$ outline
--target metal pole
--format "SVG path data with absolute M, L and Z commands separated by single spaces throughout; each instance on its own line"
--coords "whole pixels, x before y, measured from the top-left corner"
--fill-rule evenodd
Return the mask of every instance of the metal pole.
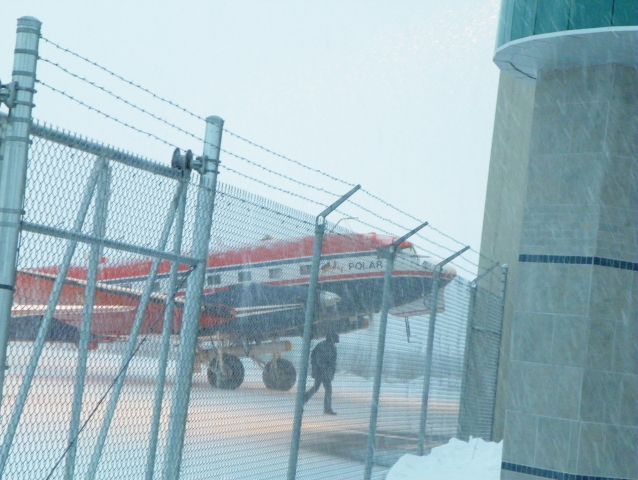
M 181 255 L 177 256 L 170 253 L 125 242 L 117 241 L 106 238 L 97 238 L 91 235 L 84 234 L 77 232 L 73 232 L 63 229 L 22 221 L 22 230 L 28 232 L 71 241 L 89 244 L 101 244 L 106 248 L 148 257 L 171 261 L 177 261 L 183 264 L 194 265 L 199 261 L 190 256 L 185 256 Z
M 1 478 L 12 444 L 28 395 L 49 330 L 52 318 L 59 300 L 71 262 L 75 252 L 77 242 L 72 240 L 68 243 L 47 304 L 47 309 L 43 317 L 35 340 L 33 345 L 33 349 L 13 410 L 2 444 L 2 449 L 0 453 L 0 478 Z M 80 232 L 89 208 L 100 170 L 99 166 L 96 164 L 88 180 L 73 227 L 73 232 Z
M 148 278 L 146 279 L 144 287 L 129 336 L 125 353 L 122 355 L 120 367 L 109 401 L 87 473 L 87 478 L 96 478 L 97 471 L 103 450 L 113 417 L 115 413 L 130 361 L 137 345 L 137 341 L 144 319 L 147 307 L 151 297 L 153 287 L 161 261 L 159 258 L 153 258 Z M 177 188 L 173 198 L 162 229 L 157 249 L 161 251 L 165 249 L 184 185 L 180 183 Z
M 147 458 L 145 479 L 153 480 L 162 406 L 164 394 L 164 390 L 173 318 L 175 309 L 175 297 L 178 287 L 178 281 L 179 263 L 173 262 L 171 267 L 167 292 L 167 302 L 164 314 L 158 369 L 151 430 L 149 437 L 149 448 Z M 188 183 L 190 179 L 190 172 L 186 171 L 182 180 L 185 186 L 181 196 L 173 231 L 173 253 L 177 255 L 181 253 Z
M 88 350 L 90 341 L 99 261 L 102 255 L 103 247 L 99 244 L 91 244 L 87 274 L 87 283 L 83 313 L 83 317 L 78 348 L 78 355 L 70 426 L 68 435 L 70 448 L 67 453 L 65 468 L 65 479 L 70 480 L 74 478 L 75 460 L 84 388 L 87 369 Z M 93 227 L 93 235 L 100 238 L 105 236 L 110 183 L 110 169 L 105 159 L 101 158 L 98 161 L 100 172 L 98 179 L 95 200 Z
M 206 119 L 206 126 L 203 163 L 200 172 L 200 179 L 197 204 L 193 251 L 195 258 L 201 259 L 189 276 L 187 287 L 184 312 L 182 321 L 179 357 L 176 374 L 166 448 L 164 458 L 163 479 L 169 480 L 178 478 L 181 464 L 181 457 L 184 440 L 193 370 L 196 351 L 203 292 L 208 256 L 208 246 L 210 241 L 219 163 L 219 155 L 224 121 L 221 117 L 211 116 Z
M 2 142 L 3 158 L 0 162 L 0 346 L 0 407 L 2 403 L 8 338 L 8 330 L 15 286 L 19 236 L 23 210 L 30 127 L 31 129 L 34 89 L 41 22 L 33 17 L 22 17 L 18 19 L 12 78 L 14 83 L 12 87 L 17 89 L 15 102 L 9 112 L 5 135 Z
M 364 474 L 364 480 L 370 480 L 374 462 L 376 430 L 378 415 L 380 391 L 387 323 L 388 312 L 392 302 L 392 275 L 394 267 L 394 262 L 396 254 L 396 250 L 393 245 L 388 252 L 387 250 L 382 299 L 382 308 L 380 317 L 378 337 L 373 388 L 369 427 L 367 442 L 367 450 Z
M 428 327 L 428 340 L 426 350 L 426 356 L 424 366 L 424 380 L 422 396 L 418 448 L 418 455 L 424 455 L 425 445 L 425 434 L 427 418 L 427 408 L 429 396 L 433 350 L 433 346 L 436 318 L 438 306 L 438 296 L 441 272 L 444 266 L 468 250 L 471 247 L 467 246 L 445 259 L 435 266 L 432 290 L 432 302 L 429 322 Z
M 299 374 L 297 380 L 297 389 L 295 401 L 295 409 L 287 475 L 288 480 L 294 480 L 296 476 L 303 412 L 304 400 L 312 335 L 312 324 L 314 320 L 314 315 L 316 300 L 316 293 L 318 282 L 321 253 L 325 229 L 325 218 L 361 188 L 357 185 L 316 217 L 315 226 L 315 236 L 313 246 L 313 254 L 305 312 L 302 349 Z
M 500 304 L 500 314 L 499 337 L 496 362 L 496 373 L 494 389 L 494 394 L 492 406 L 492 419 L 490 431 L 490 441 L 492 441 L 494 437 L 494 424 L 498 386 L 499 371 L 500 365 L 501 344 L 502 332 L 502 326 L 504 318 L 506 303 L 507 284 L 509 269 L 508 263 L 501 266 L 501 283 L 502 281 Z
M 425 222 L 395 241 L 385 250 L 386 258 L 386 264 L 382 297 L 382 306 L 380 316 L 378 339 L 377 345 L 373 391 L 370 415 L 366 460 L 364 474 L 364 480 L 370 480 L 374 463 L 376 430 L 377 426 L 381 382 L 383 365 L 388 313 L 392 305 L 392 277 L 396 255 L 397 252 L 403 242 L 423 228 L 429 223 Z

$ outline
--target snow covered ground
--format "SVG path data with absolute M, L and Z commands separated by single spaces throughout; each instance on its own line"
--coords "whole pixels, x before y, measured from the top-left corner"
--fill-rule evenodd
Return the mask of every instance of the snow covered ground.
M 498 480 L 500 476 L 502 452 L 502 443 L 486 442 L 481 439 L 474 438 L 467 442 L 452 438 L 447 444 L 435 448 L 427 455 L 422 457 L 409 454 L 402 457 L 390 470 L 385 480 Z
M 182 479 L 216 478 L 261 480 L 285 477 L 287 466 L 296 390 L 277 392 L 265 390 L 261 378 L 261 369 L 251 361 L 245 359 L 246 375 L 245 383 L 235 391 L 215 390 L 208 385 L 203 371 L 194 375 L 182 466 Z M 372 381 L 342 371 L 335 378 L 333 406 L 339 415 L 333 417 L 322 415 L 323 391 L 319 392 L 306 406 L 303 426 L 297 479 L 361 478 L 363 473 Z M 47 345 L 14 442 L 4 477 L 19 480 L 45 479 L 66 447 L 73 388 L 73 379 L 77 350 L 71 345 Z M 102 458 L 98 478 L 143 478 L 148 448 L 148 436 L 157 371 L 156 345 L 149 343 L 132 362 Z M 420 404 L 421 379 L 383 385 L 377 436 L 378 454 L 373 478 L 383 479 L 389 469 L 405 452 L 415 451 Z M 428 428 L 430 446 L 439 444 L 455 433 L 458 408 L 458 384 L 439 378 L 433 382 Z M 119 368 L 121 345 L 101 345 L 98 350 L 90 352 L 83 415 L 83 421 L 108 388 Z M 0 417 L 0 432 L 4 434 L 31 348 L 29 343 L 11 343 L 4 402 Z M 76 478 L 83 478 L 100 428 L 105 408 L 101 405 L 80 437 L 76 471 Z M 175 364 L 170 360 L 159 449 L 156 461 L 160 472 L 172 389 Z M 64 461 L 50 478 L 62 478 Z

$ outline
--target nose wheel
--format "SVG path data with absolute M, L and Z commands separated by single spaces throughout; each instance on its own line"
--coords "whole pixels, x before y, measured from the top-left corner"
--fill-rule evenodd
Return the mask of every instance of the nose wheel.
M 280 358 L 275 358 L 267 362 L 263 370 L 262 377 L 265 386 L 269 389 L 273 390 L 286 391 L 290 390 L 295 383 L 296 379 L 296 370 L 293 364 L 288 360 Z
M 242 384 L 244 377 L 244 367 L 240 359 L 233 355 L 223 353 L 221 365 L 218 356 L 213 357 L 209 364 L 207 371 L 207 378 L 211 386 L 222 389 L 233 390 L 237 388 Z

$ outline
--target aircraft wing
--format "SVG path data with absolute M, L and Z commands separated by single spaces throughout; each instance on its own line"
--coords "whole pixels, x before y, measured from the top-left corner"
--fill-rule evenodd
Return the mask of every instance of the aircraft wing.
M 124 287 L 97 282 L 93 315 L 92 334 L 104 337 L 116 337 L 129 335 L 141 298 L 140 292 Z M 17 275 L 16 288 L 12 310 L 12 317 L 16 319 L 42 316 L 46 311 L 46 307 L 56 278 L 55 274 L 45 273 L 34 270 L 20 270 Z M 84 279 L 67 278 L 64 283 L 58 304 L 54 312 L 54 318 L 76 328 L 81 325 L 86 295 L 87 283 Z M 161 293 L 152 293 L 146 310 L 141 333 L 161 333 L 164 311 L 168 295 Z M 200 320 L 203 325 L 209 327 L 220 325 L 232 320 L 230 312 L 204 308 Z M 172 331 L 177 332 L 181 327 L 181 321 L 184 308 L 184 298 L 176 297 L 175 302 L 176 306 Z
M 209 308 L 221 314 L 225 311 L 227 316 L 234 318 L 242 318 L 304 310 L 307 297 L 307 286 L 290 286 L 282 287 L 256 283 L 241 285 L 235 285 L 222 291 L 205 293 L 205 308 Z M 323 309 L 335 306 L 341 300 L 338 294 L 327 291 L 320 291 L 318 297 L 318 308 Z
M 280 304 L 245 307 L 240 307 L 232 308 L 231 311 L 235 318 L 239 318 L 271 314 L 303 309 L 305 305 L 302 303 L 295 303 L 291 304 Z
M 11 316 L 15 318 L 39 316 L 45 315 L 48 306 L 45 304 L 14 304 L 11 309 Z M 65 315 L 82 315 L 84 309 L 84 305 L 58 305 L 54 311 L 54 316 Z M 98 314 L 111 313 L 117 313 L 128 312 L 134 309 L 132 307 L 117 305 L 95 305 L 93 311 Z

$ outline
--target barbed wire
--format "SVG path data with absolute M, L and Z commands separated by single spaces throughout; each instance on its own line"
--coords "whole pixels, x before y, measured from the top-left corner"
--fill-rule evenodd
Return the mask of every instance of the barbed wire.
M 251 140 L 229 129 L 224 128 L 224 132 L 250 145 L 268 153 L 276 157 L 280 158 L 305 169 L 321 175 L 334 181 L 350 187 L 354 187 L 356 183 L 349 182 L 316 168 L 312 167 L 266 147 Z
M 351 217 L 352 220 L 373 229 L 373 231 L 378 231 L 385 234 L 394 237 L 398 236 L 396 234 L 380 227 L 355 217 Z M 432 251 L 416 243 L 412 240 L 410 240 L 416 247 L 422 251 L 431 255 L 435 258 L 443 259 L 444 257 L 439 254 Z M 458 264 L 456 260 L 450 263 L 458 268 L 471 275 L 475 275 L 476 272 L 469 270 Z M 340 212 L 343 214 L 345 212 Z
M 264 151 L 272 155 L 282 159 L 347 186 L 351 187 L 355 186 L 355 184 L 334 176 L 319 169 L 314 168 L 287 156 L 279 153 L 269 148 L 228 129 L 224 128 L 224 131 L 234 137 L 245 142 L 254 147 Z M 398 207 L 366 189 L 362 187 L 361 192 L 388 207 L 419 223 L 423 223 L 423 220 Z M 465 246 L 466 244 L 455 238 L 428 224 L 429 228 L 460 245 Z M 473 248 L 470 248 L 471 251 L 486 259 L 491 260 L 491 259 Z M 455 252 L 455 250 L 443 246 L 450 252 Z M 401 225 L 395 224 L 395 226 L 399 226 L 404 229 Z M 365 210 L 366 209 L 358 205 L 356 205 Z M 352 200 L 350 203 L 356 204 Z
M 71 71 L 58 63 L 44 57 L 39 57 L 40 60 L 55 67 L 74 78 L 79 80 L 92 86 L 134 109 L 190 137 L 214 148 L 218 148 L 223 152 L 231 156 L 263 170 L 269 173 L 280 177 L 308 188 L 338 197 L 340 195 L 326 189 L 307 183 L 266 167 L 244 156 L 240 155 L 207 141 L 203 138 L 188 131 L 169 121 L 126 99 L 109 89 L 81 75 Z
M 227 166 L 222 163 L 220 167 L 225 169 L 242 177 L 282 193 L 293 196 L 321 207 L 325 209 L 326 205 L 307 197 L 290 191 L 256 178 Z M 348 212 L 338 209 L 337 212 L 352 220 L 353 220 L 373 230 L 394 237 L 398 235 L 374 224 L 365 221 L 353 216 Z M 420 245 L 416 245 L 419 249 L 437 258 L 443 259 L 444 257 Z M 470 274 L 474 275 L 475 272 L 469 270 L 463 267 L 456 262 L 451 262 L 458 268 Z M 442 248 L 442 246 L 428 239 L 417 235 L 417 237 L 424 239 Z M 478 268 L 478 265 L 468 261 L 469 263 Z M 409 230 L 405 227 L 401 228 L 405 231 Z M 459 256 L 459 260 L 464 258 Z
M 240 155 L 221 149 L 225 153 L 234 157 L 242 160 L 256 167 L 275 175 L 308 188 L 328 194 L 338 198 L 340 194 L 298 180 L 276 171 L 274 171 Z M 405 232 L 411 229 L 389 218 L 385 217 L 353 200 L 349 200 L 350 204 L 375 217 L 399 228 Z M 244 176 L 252 180 L 280 191 L 305 200 L 310 201 L 307 197 L 301 196 L 293 192 L 279 188 L 267 183 L 233 169 L 228 169 L 237 174 Z M 454 254 L 457 250 L 443 245 L 421 234 L 415 235 L 423 240 L 447 251 Z M 459 258 L 475 267 L 479 265 L 464 257 Z M 313 202 L 318 205 L 325 206 L 319 202 Z M 415 217 L 413 218 L 421 223 L 423 222 Z
M 134 126 L 115 117 L 39 79 L 38 83 L 86 108 L 137 132 L 146 135 L 174 148 L 178 148 L 177 146 L 151 133 Z M 46 62 L 57 67 L 66 73 L 91 85 L 99 89 L 132 107 L 188 135 L 193 137 L 199 141 L 207 143 L 205 140 L 175 125 L 132 103 L 102 86 L 86 78 L 74 73 L 54 62 L 48 59 L 41 59 Z M 245 178 L 283 193 L 294 197 L 299 198 L 324 208 L 326 205 L 303 195 L 276 186 L 232 168 L 224 164 L 223 168 Z M 319 190 L 332 195 L 339 196 L 335 193 L 306 183 L 267 168 L 247 158 L 225 149 L 219 149 L 224 153 L 234 157 L 245 161 L 266 171 L 307 187 Z M 372 211 L 364 207 L 360 207 L 369 213 L 374 214 Z M 212 146 L 219 148 L 216 144 Z
M 77 98 L 72 95 L 45 82 L 37 78 L 36 82 L 54 92 L 63 96 L 72 101 L 121 125 L 162 143 L 174 149 L 179 147 L 172 143 L 150 132 L 143 130 L 101 110 Z
M 57 68 L 70 76 L 90 85 L 134 109 L 178 131 L 205 143 L 203 139 L 171 122 L 126 99 L 103 86 L 83 76 L 71 71 L 65 67 L 51 60 L 44 57 L 39 57 L 40 60 Z M 217 149 L 220 146 L 209 144 Z
M 404 231 L 409 231 L 410 228 L 400 224 L 369 209 L 354 201 L 350 201 L 349 203 L 378 218 L 386 222 L 399 228 Z M 416 233 L 415 236 L 442 249 L 451 253 L 455 253 L 457 251 L 449 247 L 443 245 L 427 237 L 420 233 Z M 464 257 L 458 257 L 475 267 L 478 267 L 478 265 L 468 259 Z M 423 223 L 422 220 L 416 219 L 421 223 Z
M 127 100 L 108 89 L 82 76 L 72 72 L 57 63 L 45 58 L 41 59 L 68 74 L 97 88 L 133 108 L 178 131 L 206 144 L 219 149 L 225 153 L 270 173 L 307 188 L 338 197 L 341 195 L 324 188 L 301 181 L 290 176 L 266 167 L 248 158 L 207 142 L 202 138 L 172 123 Z M 142 91 L 156 99 L 169 105 L 196 119 L 205 121 L 204 117 L 171 100 L 156 93 L 137 83 L 132 81 L 96 62 L 43 36 L 43 41 L 64 52 L 82 60 L 99 69 L 119 80 Z M 260 150 L 344 185 L 351 187 L 355 184 L 303 163 L 263 145 L 225 127 L 224 132 Z M 366 189 L 361 189 L 362 193 L 401 214 L 420 223 L 424 221 Z M 449 240 L 465 247 L 466 244 L 430 224 L 429 228 Z M 447 251 L 452 252 L 457 251 L 421 235 L 421 239 Z M 143 134 L 167 143 L 158 137 L 142 130 L 120 121 L 118 122 Z M 367 213 L 377 216 L 379 214 L 355 202 L 350 202 Z M 474 248 L 470 247 L 470 251 L 487 260 L 495 261 Z M 400 228 L 408 230 L 404 226 L 385 217 L 379 217 L 383 220 Z M 94 108 L 92 109 L 114 120 L 118 120 Z M 462 257 L 461 258 L 477 268 L 477 264 Z M 308 198 L 294 193 L 299 198 Z M 282 189 L 286 193 L 293 193 Z
M 285 213 L 262 204 L 259 204 L 248 199 L 243 198 L 224 191 L 218 191 L 217 194 L 227 197 L 232 199 L 255 207 L 269 212 L 283 217 L 296 222 L 301 223 L 314 227 L 314 223 L 313 222 L 289 215 Z
M 206 121 L 204 116 L 196 114 L 185 107 L 148 89 L 140 84 L 132 81 L 96 62 L 41 35 L 41 40 L 60 50 L 77 58 L 99 69 L 113 77 L 148 94 L 152 97 L 171 106 L 196 119 Z M 351 187 L 355 185 L 354 184 L 312 167 L 267 148 L 225 127 L 224 131 L 230 135 L 255 147 L 257 147 L 273 155 L 294 163 L 303 168 L 305 168 L 327 177 L 335 181 Z
M 326 205 L 303 195 L 282 188 L 259 179 L 252 176 L 229 167 L 225 163 L 219 166 L 235 174 L 269 188 L 314 204 L 325 209 Z M 347 212 L 338 209 L 337 212 L 373 230 L 393 237 L 397 237 L 397 234 L 381 227 L 373 224 L 354 216 Z M 443 258 L 442 256 L 431 251 L 424 247 L 419 245 L 419 248 L 425 252 L 438 258 Z M 474 273 L 466 269 L 459 267 L 463 270 L 469 273 Z M 408 228 L 402 227 L 406 232 Z
M 274 156 L 280 158 L 318 174 L 352 188 L 355 184 L 334 176 L 326 172 L 309 166 L 251 140 L 224 127 L 224 132 Z M 423 220 L 394 205 L 366 189 L 362 187 L 361 192 L 373 199 L 401 214 L 419 223 L 423 223 Z M 435 227 L 428 225 L 429 228 L 435 231 L 444 237 L 462 246 L 466 244 Z M 427 241 L 445 249 L 450 252 L 456 252 L 456 250 L 441 245 L 425 237 L 421 236 L 423 240 Z M 379 214 L 370 210 L 351 200 L 350 203 L 355 205 L 368 213 Z M 493 260 L 470 246 L 469 250 L 488 260 Z M 338 196 L 338 194 L 306 184 L 305 186 Z M 407 228 L 388 219 L 381 217 L 384 220 L 406 230 Z M 255 163 L 257 167 L 266 169 Z M 282 176 L 278 172 L 270 172 Z M 469 262 L 476 266 L 476 264 Z
M 43 81 L 38 80 L 38 83 L 86 108 L 139 133 L 145 135 L 154 139 L 173 148 L 179 148 L 179 147 L 150 132 L 141 129 L 119 119 Z M 293 197 L 295 197 L 324 208 L 326 205 L 308 197 L 297 193 L 274 185 L 259 179 L 223 164 L 223 168 L 235 174 L 272 189 Z M 337 194 L 305 183 L 271 170 L 256 163 L 247 158 L 224 149 L 219 149 L 226 154 L 244 160 L 251 164 L 261 167 L 265 170 L 311 188 L 319 189 L 334 196 L 338 196 Z M 357 202 L 351 201 L 351 204 L 359 208 L 367 213 L 401 229 L 407 232 L 408 228 L 386 217 L 384 217 Z M 418 233 L 417 237 L 440 248 L 450 252 L 454 252 L 454 250 L 430 239 Z M 361 223 L 390 235 L 396 235 L 388 231 L 377 226 L 359 220 Z M 190 132 L 184 131 L 184 132 L 200 141 L 207 142 Z M 479 266 L 464 257 L 459 258 L 475 267 Z M 434 255 L 430 250 L 421 247 L 422 250 Z M 93 82 L 86 80 L 89 83 L 98 88 Z M 121 98 L 121 100 L 133 106 L 131 103 Z M 144 112 L 152 115 L 150 112 Z
M 117 79 L 134 87 L 148 94 L 154 98 L 170 105 L 178 109 L 192 117 L 201 120 L 204 118 L 196 114 L 175 102 L 174 102 L 169 99 L 159 95 L 137 83 L 134 82 L 120 75 L 100 64 L 74 51 L 62 46 L 46 37 L 41 36 L 40 39 L 58 49 L 59 50 L 69 54 L 101 70 Z
M 250 180 L 272 189 L 291 196 L 298 198 L 316 205 L 322 208 L 326 208 L 327 205 L 305 196 L 280 187 L 274 185 L 232 168 L 227 165 L 222 163 L 220 167 L 233 173 L 239 176 Z

